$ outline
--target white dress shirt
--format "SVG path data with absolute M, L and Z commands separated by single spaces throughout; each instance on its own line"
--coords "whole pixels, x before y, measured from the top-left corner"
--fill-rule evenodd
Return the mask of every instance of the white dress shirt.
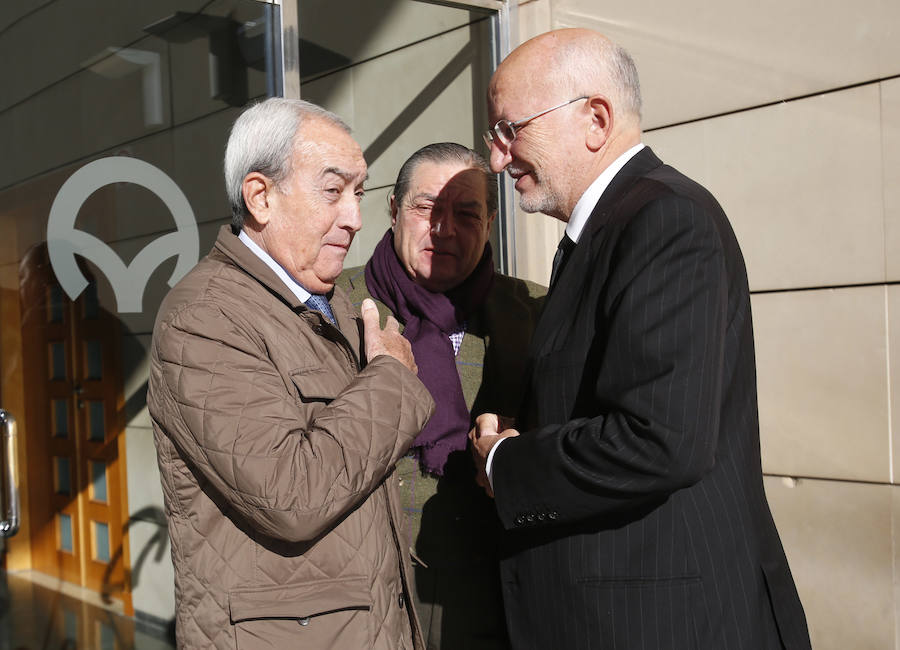
M 644 148 L 644 143 L 639 143 L 626 151 L 613 161 L 591 184 L 582 195 L 576 204 L 566 226 L 566 234 L 576 245 L 590 216 L 602 195 L 614 177 L 631 158 Z M 486 460 L 486 472 L 490 485 L 493 490 L 492 469 L 492 464 L 495 453 L 499 447 L 506 438 L 502 438 L 492 447 Z

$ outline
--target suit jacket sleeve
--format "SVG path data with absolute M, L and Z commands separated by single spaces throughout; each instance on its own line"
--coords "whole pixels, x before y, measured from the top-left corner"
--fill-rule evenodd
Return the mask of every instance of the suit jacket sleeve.
M 566 422 L 549 423 L 504 442 L 493 459 L 493 485 L 499 514 L 508 528 L 526 513 L 533 513 L 547 523 L 567 523 L 613 514 L 664 500 L 671 492 L 698 481 L 715 463 L 728 326 L 728 281 L 724 251 L 715 220 L 703 204 L 669 193 L 644 205 L 636 214 L 618 224 L 612 222 L 591 241 L 592 256 L 580 301 L 570 313 L 557 316 L 560 320 L 571 319 L 574 327 L 592 328 L 582 367 L 561 368 L 559 372 L 580 373 L 576 417 Z M 532 388 L 546 395 L 558 390 L 551 377 L 533 379 Z

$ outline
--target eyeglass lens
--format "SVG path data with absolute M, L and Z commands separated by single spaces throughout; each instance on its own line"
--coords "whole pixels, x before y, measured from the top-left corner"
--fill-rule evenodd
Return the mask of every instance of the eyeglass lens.
M 509 145 L 515 138 L 515 129 L 509 121 L 505 120 L 501 120 L 490 129 L 484 132 L 483 139 L 489 148 L 495 140 L 499 140 L 504 145 Z

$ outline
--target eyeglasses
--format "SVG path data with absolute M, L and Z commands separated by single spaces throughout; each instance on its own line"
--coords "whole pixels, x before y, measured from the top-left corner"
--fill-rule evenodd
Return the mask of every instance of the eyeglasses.
M 588 98 L 588 96 L 580 96 L 547 109 L 525 118 L 512 122 L 508 120 L 500 120 L 490 129 L 483 132 L 483 138 L 485 143 L 489 149 L 497 140 L 505 146 L 509 146 L 515 139 L 517 135 L 517 128 L 522 127 L 531 121 L 550 112 L 566 106 L 574 102 Z

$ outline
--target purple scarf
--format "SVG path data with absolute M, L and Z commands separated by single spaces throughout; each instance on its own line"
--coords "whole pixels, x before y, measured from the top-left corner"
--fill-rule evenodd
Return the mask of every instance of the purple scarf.
M 470 425 L 470 415 L 465 401 L 449 334 L 459 330 L 473 312 L 484 302 L 494 277 L 490 244 L 486 245 L 482 258 L 470 276 L 460 285 L 445 293 L 434 293 L 414 284 L 395 253 L 393 233 L 390 228 L 377 246 L 365 269 L 366 284 L 371 295 L 381 301 L 405 327 L 403 335 L 410 343 L 418 369 L 418 377 L 429 390 L 436 403 L 435 413 L 414 441 L 412 449 L 424 470 L 441 476 L 449 454 L 453 451 L 465 449 Z

